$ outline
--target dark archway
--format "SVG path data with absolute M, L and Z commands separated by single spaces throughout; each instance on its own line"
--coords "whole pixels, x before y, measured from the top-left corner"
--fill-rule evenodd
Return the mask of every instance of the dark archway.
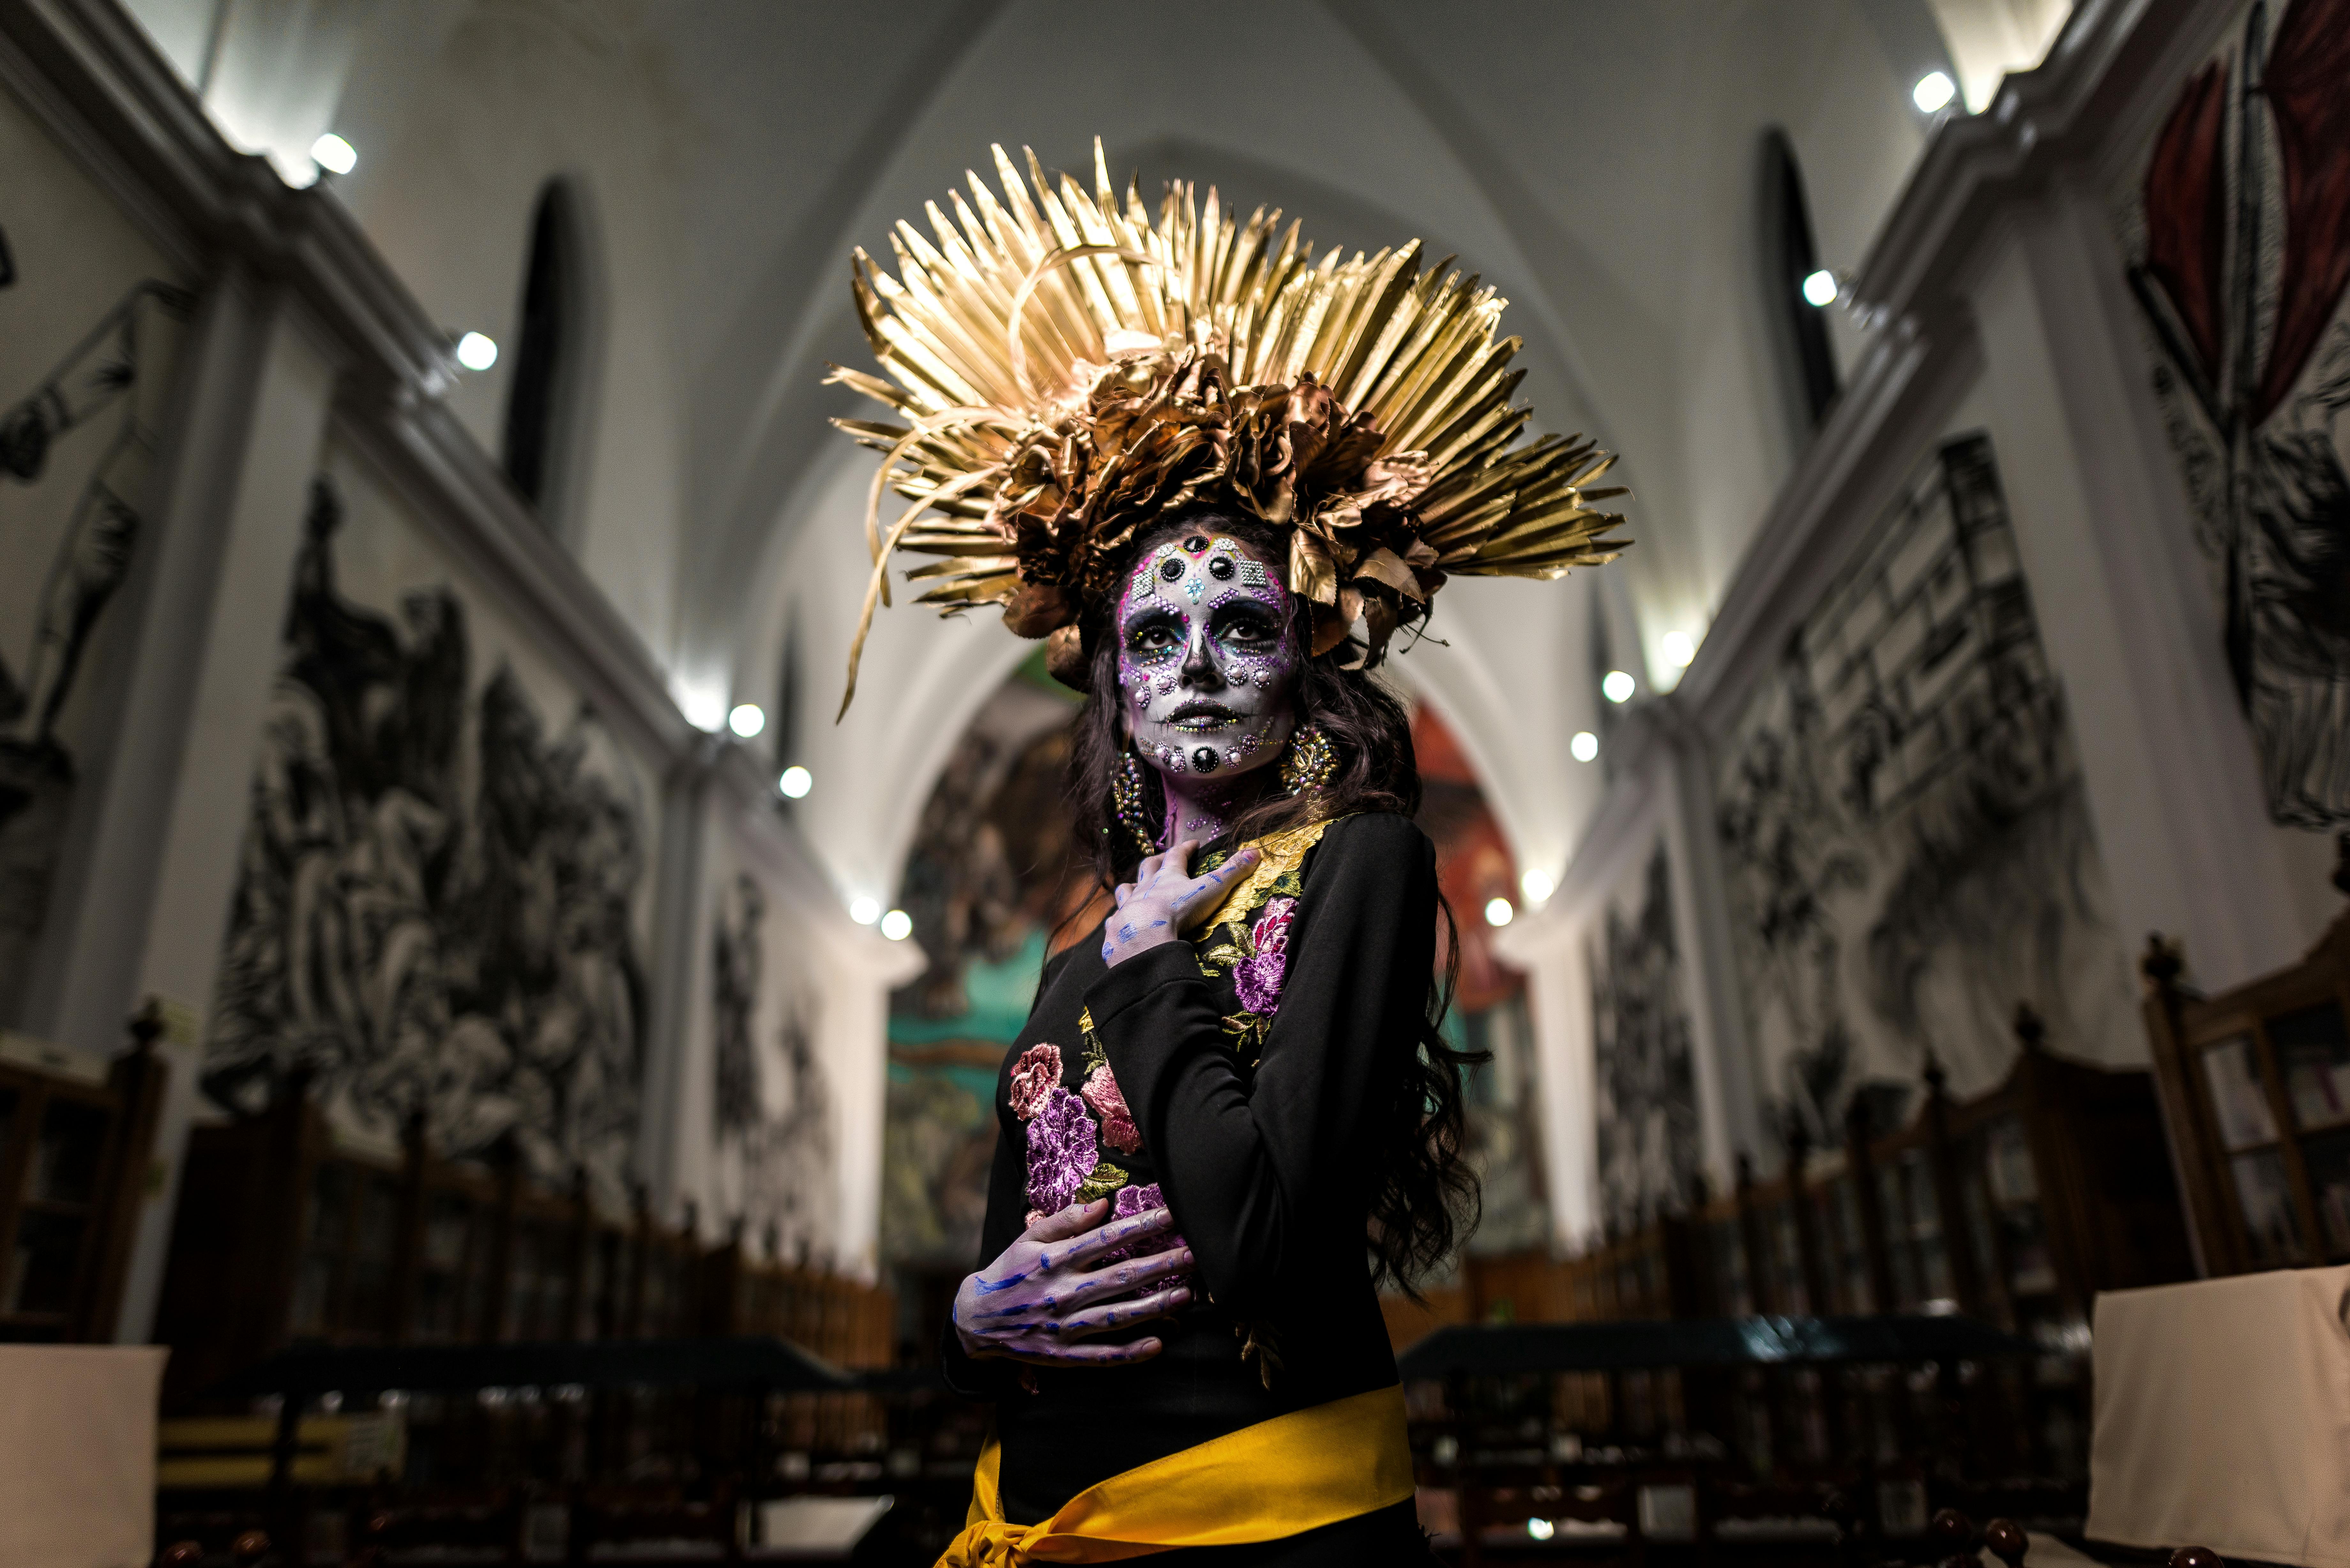
M 557 526 L 565 462 L 577 414 L 588 327 L 584 236 L 578 203 L 566 181 L 556 179 L 544 186 L 534 213 L 520 317 L 521 326 L 504 431 L 504 465 L 515 488 L 550 526 Z
M 1768 314 L 1792 407 L 1801 410 L 1805 430 L 1817 428 L 1839 389 L 1825 307 L 1813 304 L 1803 292 L 1805 280 L 1820 270 L 1803 180 L 1791 142 L 1783 130 L 1773 127 L 1762 134 L 1761 183 L 1762 253 Z

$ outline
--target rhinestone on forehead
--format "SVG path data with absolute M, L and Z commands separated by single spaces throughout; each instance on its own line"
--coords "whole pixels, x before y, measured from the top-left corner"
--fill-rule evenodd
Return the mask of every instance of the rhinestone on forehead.
M 1270 586 L 1267 570 L 1263 563 L 1251 558 L 1243 557 L 1238 561 L 1239 582 L 1243 586 L 1258 587 Z

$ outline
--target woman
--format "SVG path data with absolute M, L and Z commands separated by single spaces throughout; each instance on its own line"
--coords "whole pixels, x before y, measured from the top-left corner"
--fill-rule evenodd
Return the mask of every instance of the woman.
M 949 609 L 1000 602 L 1014 631 L 1049 638 L 1053 672 L 1087 693 L 1071 796 L 1113 906 L 1097 931 L 1051 962 L 998 1083 L 999 1137 L 979 1269 L 962 1282 L 945 1353 L 951 1381 L 996 1406 L 968 1523 L 942 1564 L 1109 1561 L 1147 1552 L 1225 1565 L 1424 1563 L 1397 1373 L 1374 1292 L 1382 1278 L 1408 1288 L 1448 1251 L 1475 1198 L 1459 1158 L 1461 1058 L 1440 1041 L 1433 850 L 1409 819 L 1419 795 L 1405 713 L 1368 673 L 1451 574 L 1553 576 L 1613 556 L 1589 483 L 1606 461 L 1575 442 L 1510 443 L 1520 425 L 1490 294 L 1414 268 L 1415 249 L 1322 268 L 1261 214 L 1243 228 L 1171 190 L 1156 228 L 1112 201 L 1097 145 L 1096 195 L 1036 176 L 1033 204 L 999 151 L 1004 201 L 978 185 L 957 229 L 933 206 L 936 247 L 901 225 L 902 283 L 858 263 L 858 306 L 891 382 L 838 371 L 910 422 L 847 425 L 889 455 L 879 478 L 914 504 L 876 546 L 868 621 L 895 547 L 945 557 L 915 574 Z

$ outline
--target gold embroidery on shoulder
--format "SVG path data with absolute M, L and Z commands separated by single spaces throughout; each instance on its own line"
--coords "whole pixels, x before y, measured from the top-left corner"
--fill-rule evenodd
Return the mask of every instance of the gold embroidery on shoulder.
M 1341 818 L 1326 818 L 1299 827 L 1263 836 L 1243 846 L 1259 849 L 1262 858 L 1247 878 L 1232 889 L 1204 919 L 1195 922 L 1195 929 L 1211 930 L 1237 919 L 1243 919 L 1259 905 L 1276 894 L 1275 883 L 1296 877 L 1308 852 L 1319 842 L 1327 828 Z

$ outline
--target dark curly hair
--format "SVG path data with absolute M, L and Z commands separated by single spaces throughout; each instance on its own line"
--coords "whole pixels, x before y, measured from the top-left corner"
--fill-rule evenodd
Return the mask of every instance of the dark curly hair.
M 1440 1032 L 1457 987 L 1457 922 L 1440 888 L 1438 901 L 1442 973 L 1432 977 L 1417 1050 L 1395 1087 L 1367 1231 L 1376 1282 L 1391 1282 L 1417 1299 L 1420 1283 L 1475 1227 L 1481 1211 L 1480 1180 L 1461 1153 L 1465 1128 L 1464 1073 L 1489 1054 L 1453 1049 Z M 1407 709 L 1363 668 L 1363 647 L 1352 640 L 1303 662 L 1294 699 L 1298 722 L 1315 725 L 1332 744 L 1336 767 L 1325 788 L 1294 797 L 1275 792 L 1241 815 L 1202 855 L 1312 821 L 1367 811 L 1416 814 L 1422 797 Z M 1132 877 L 1143 854 L 1115 814 L 1113 784 L 1127 753 L 1117 679 L 1118 645 L 1113 601 L 1098 605 L 1081 627 L 1089 669 L 1089 694 L 1075 728 L 1066 786 L 1081 853 L 1089 853 L 1093 877 L 1102 893 Z M 1169 536 L 1207 530 L 1241 540 L 1274 562 L 1285 559 L 1284 535 L 1253 518 L 1201 507 L 1137 535 L 1120 564 L 1118 581 L 1133 560 Z M 1310 647 L 1310 605 L 1294 595 L 1288 635 L 1299 648 Z M 1145 810 L 1154 821 L 1165 813 L 1164 794 L 1156 770 L 1144 768 Z

